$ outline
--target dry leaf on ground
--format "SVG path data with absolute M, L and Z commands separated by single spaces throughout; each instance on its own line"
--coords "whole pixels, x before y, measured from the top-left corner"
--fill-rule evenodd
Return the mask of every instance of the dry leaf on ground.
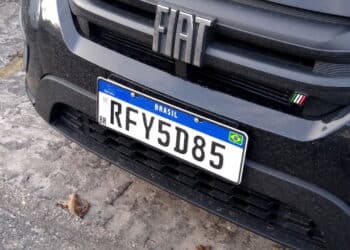
M 196 248 L 196 250 L 212 250 L 212 247 L 211 246 L 197 245 Z
M 58 206 L 68 211 L 71 215 L 75 215 L 81 217 L 79 218 L 83 218 L 88 212 L 90 207 L 90 205 L 88 201 L 81 198 L 78 194 L 74 193 L 72 194 L 70 194 L 69 197 L 68 201 L 60 202 L 56 203 L 56 206 Z

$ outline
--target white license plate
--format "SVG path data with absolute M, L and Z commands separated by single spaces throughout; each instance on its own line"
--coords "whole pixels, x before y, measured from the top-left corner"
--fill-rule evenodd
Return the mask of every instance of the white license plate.
M 177 107 L 109 80 L 98 78 L 98 120 L 100 124 L 144 143 L 207 171 L 237 184 L 241 183 L 242 176 L 248 139 L 246 133 Z

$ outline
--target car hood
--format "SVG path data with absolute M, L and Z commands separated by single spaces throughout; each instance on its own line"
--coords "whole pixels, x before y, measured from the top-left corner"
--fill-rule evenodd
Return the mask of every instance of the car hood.
M 348 0 L 316 0 L 318 1 L 312 0 L 265 0 L 268 1 L 273 2 L 285 5 L 313 11 L 330 14 L 342 16 L 346 17 L 350 17 L 350 1 Z

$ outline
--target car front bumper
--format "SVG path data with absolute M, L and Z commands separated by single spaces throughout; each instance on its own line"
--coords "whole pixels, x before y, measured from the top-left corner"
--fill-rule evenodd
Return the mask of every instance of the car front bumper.
M 85 39 L 76 31 L 67 1 L 44 1 L 23 1 L 23 21 L 28 49 L 28 61 L 26 83 L 27 90 L 39 114 L 48 122 L 77 142 L 119 166 L 209 211 L 274 240 L 293 247 L 304 248 L 328 246 L 330 248 L 342 249 L 349 245 L 350 219 L 350 155 L 349 113 L 332 122 L 306 120 L 204 88 L 124 56 Z M 115 148 L 109 146 L 105 131 L 94 122 L 96 115 L 96 79 L 100 76 L 108 78 L 114 75 L 122 77 L 197 109 L 229 120 L 248 133 L 251 139 L 247 156 L 247 160 L 240 192 L 236 193 L 235 188 L 228 184 L 225 192 L 214 195 L 218 190 L 204 192 L 194 183 L 215 182 L 211 177 L 196 176 L 193 183 L 187 183 L 178 177 L 170 176 L 174 171 L 155 171 L 157 162 L 147 165 L 133 160 L 132 153 L 120 152 Z M 302 215 L 299 224 L 286 210 L 295 210 Z M 281 222 L 299 227 L 295 232 L 306 231 L 298 235 Z M 250 203 L 248 195 L 237 199 L 241 192 L 251 194 L 255 201 Z M 322 234 L 313 237 L 313 223 Z M 265 206 L 259 207 L 256 197 L 260 197 Z M 242 206 L 231 205 L 233 201 L 242 202 Z M 97 130 L 90 134 L 90 126 Z M 225 200 L 222 193 L 231 197 Z M 261 215 L 260 211 L 265 211 L 267 215 Z M 284 219 L 275 218 L 276 214 Z M 275 213 L 279 208 L 282 213 Z M 67 117 L 73 119 L 67 122 Z

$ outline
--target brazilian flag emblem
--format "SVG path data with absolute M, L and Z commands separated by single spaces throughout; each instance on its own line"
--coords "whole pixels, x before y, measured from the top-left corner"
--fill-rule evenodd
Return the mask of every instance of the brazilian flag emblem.
M 238 145 L 242 146 L 244 142 L 244 138 L 243 135 L 237 133 L 232 131 L 230 131 L 229 134 L 228 140 L 233 143 L 237 145 Z

